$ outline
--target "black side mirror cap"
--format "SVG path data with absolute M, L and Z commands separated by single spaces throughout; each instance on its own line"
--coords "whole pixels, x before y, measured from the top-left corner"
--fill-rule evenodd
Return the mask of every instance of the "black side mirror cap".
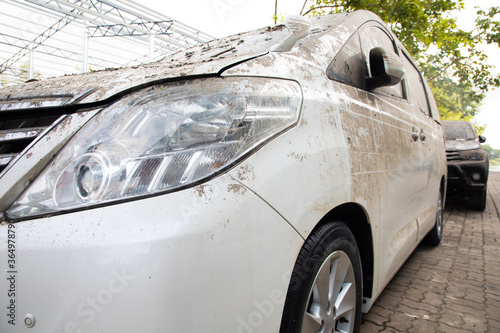
M 480 135 L 478 136 L 479 138 L 479 142 L 481 143 L 485 143 L 486 141 L 486 137 L 484 135 Z
M 367 78 L 366 84 L 369 91 L 379 87 L 396 85 L 404 78 L 405 72 L 401 59 L 394 53 L 388 52 L 383 47 L 375 47 L 369 52 L 370 72 L 371 77 Z

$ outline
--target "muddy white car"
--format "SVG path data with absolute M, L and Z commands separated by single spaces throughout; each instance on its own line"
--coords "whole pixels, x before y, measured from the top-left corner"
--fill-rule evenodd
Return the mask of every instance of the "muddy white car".
M 435 246 L 441 241 L 443 197 L 446 187 L 446 161 L 442 130 L 436 105 L 425 80 L 408 53 L 378 17 L 366 10 L 311 19 L 292 17 L 281 25 L 213 41 L 153 64 L 34 82 L 0 90 L 0 136 L 2 169 L 0 177 L 1 309 L 0 332 L 323 332 L 359 330 L 362 311 L 367 312 L 391 278 L 424 237 Z

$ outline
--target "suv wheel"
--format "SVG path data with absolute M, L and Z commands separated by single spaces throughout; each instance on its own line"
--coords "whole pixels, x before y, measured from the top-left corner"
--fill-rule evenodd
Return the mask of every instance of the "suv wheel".
M 288 290 L 280 332 L 285 333 L 342 332 L 359 332 L 361 320 L 362 281 L 360 256 L 354 236 L 346 225 L 340 222 L 332 222 L 317 228 L 306 241 L 300 252 L 294 268 Z

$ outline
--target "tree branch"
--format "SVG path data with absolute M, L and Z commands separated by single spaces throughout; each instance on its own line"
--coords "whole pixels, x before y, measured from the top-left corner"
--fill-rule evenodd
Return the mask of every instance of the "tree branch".
M 302 16 L 304 16 L 311 12 L 312 11 L 317 9 L 328 8 L 337 8 L 342 6 L 340 5 L 327 5 L 323 6 L 317 6 L 309 9 L 309 10 L 302 14 Z
M 299 14 L 300 15 L 302 16 L 303 14 L 302 13 L 306 5 L 309 0 L 305 0 L 302 8 Z
M 275 0 L 275 6 L 274 21 L 275 26 L 277 22 L 277 14 L 278 0 Z

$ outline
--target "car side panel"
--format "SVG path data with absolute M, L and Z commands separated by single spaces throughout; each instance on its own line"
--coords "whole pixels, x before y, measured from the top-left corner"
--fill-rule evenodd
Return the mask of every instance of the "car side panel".
M 425 140 L 420 140 L 422 161 L 421 165 L 423 173 L 422 184 L 423 185 L 421 197 L 423 201 L 423 208 L 418 216 L 419 228 L 419 240 L 423 239 L 434 225 L 436 216 L 437 204 L 441 182 L 441 179 L 446 172 L 446 160 L 445 156 L 443 138 L 441 126 L 435 120 L 424 114 L 420 113 L 418 121 L 418 126 L 425 134 Z
M 416 246 L 418 229 L 417 218 L 421 206 L 416 189 L 419 188 L 421 179 L 420 160 L 418 145 L 412 138 L 412 133 L 415 122 L 415 118 L 406 101 L 379 95 L 372 96 L 377 102 L 377 111 L 374 117 L 374 125 L 380 139 L 380 158 L 381 162 L 380 171 L 383 175 L 380 204 L 381 208 L 380 225 L 378 236 L 379 246 L 381 250 L 381 255 L 377 260 L 380 284 L 378 288 L 383 288 L 390 278 L 400 266 L 404 260 Z
M 371 232 L 375 238 L 374 257 L 387 259 L 384 255 L 386 243 L 378 239 L 382 234 L 382 223 L 387 223 L 380 215 L 381 204 L 386 198 L 385 172 L 381 167 L 384 163 L 386 151 L 382 147 L 381 131 L 374 126 L 374 118 L 380 117 L 375 99 L 370 99 L 367 92 L 359 89 L 341 84 L 324 77 L 319 90 L 315 84 L 303 84 L 304 101 L 301 119 L 298 126 L 276 138 L 229 172 L 231 176 L 245 184 L 278 211 L 305 239 L 322 218 L 326 216 L 333 208 L 345 203 L 357 203 L 369 215 Z
M 430 229 L 434 226 L 437 208 L 437 203 L 442 179 L 446 172 L 446 163 L 442 128 L 435 118 L 439 119 L 439 112 L 430 91 L 425 83 L 424 78 L 405 54 L 402 55 L 406 70 L 405 84 L 409 102 L 409 107 L 411 107 L 416 118 L 415 131 L 419 134 L 416 141 L 420 154 L 421 180 L 417 189 L 418 195 L 421 202 L 421 208 L 417 217 L 417 221 L 419 226 L 419 240 L 423 239 L 427 234 Z

